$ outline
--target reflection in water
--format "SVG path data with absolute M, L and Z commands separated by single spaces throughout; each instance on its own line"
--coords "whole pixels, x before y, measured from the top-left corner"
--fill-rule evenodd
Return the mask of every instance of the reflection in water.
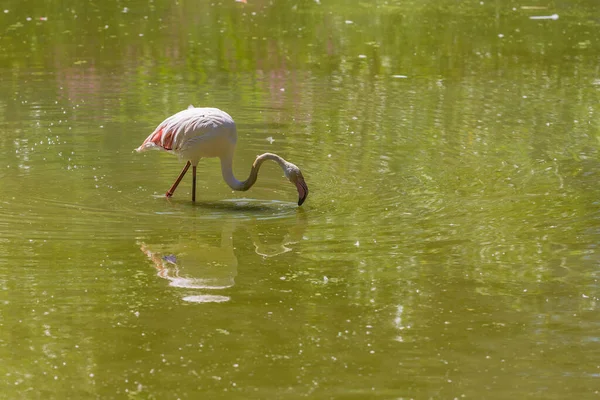
M 205 295 L 193 295 L 184 297 L 183 300 L 188 302 L 199 303 L 215 303 L 226 302 L 230 300 L 231 299 L 227 296 L 213 295 L 209 295 L 203 294 Z
M 221 236 L 221 246 L 217 247 L 194 241 L 186 241 L 181 237 L 179 243 L 171 245 L 148 245 L 144 243 L 139 243 L 141 249 L 153 262 L 157 270 L 157 275 L 170 281 L 169 286 L 191 289 L 225 289 L 234 285 L 234 279 L 237 274 L 237 268 L 238 262 L 233 250 L 232 236 L 233 232 L 233 225 L 231 221 L 223 225 Z
M 261 233 L 256 230 L 260 227 L 260 222 L 254 219 L 242 221 L 234 219 L 227 220 L 221 226 L 221 237 L 220 246 L 214 246 L 202 242 L 195 234 L 193 240 L 188 233 L 179 238 L 179 242 L 172 244 L 147 244 L 139 241 L 140 250 L 154 263 L 158 276 L 169 281 L 169 286 L 188 289 L 222 290 L 234 286 L 237 274 L 238 260 L 234 252 L 233 239 L 233 234 L 237 227 L 244 227 L 254 245 L 256 254 L 265 257 L 273 257 L 291 251 L 290 246 L 301 241 L 307 224 L 306 215 L 302 210 L 298 209 L 295 223 L 277 244 L 265 244 L 260 240 Z M 201 294 L 182 297 L 184 301 L 200 303 L 215 302 L 225 302 L 229 300 L 228 296 Z
M 263 243 L 260 238 L 258 233 L 254 230 L 249 231 L 251 239 L 254 245 L 256 254 L 265 257 L 274 257 L 293 250 L 292 248 L 287 246 L 295 244 L 302 240 L 306 227 L 306 215 L 303 209 L 298 209 L 296 224 L 289 229 L 288 232 L 279 243 L 270 244 L 268 243 Z
M 395 340 L 399 342 L 403 342 L 404 341 L 403 336 L 399 334 L 406 328 L 403 324 L 402 319 L 402 315 L 404 311 L 404 307 L 401 305 L 397 305 L 397 308 L 394 319 L 394 325 L 395 327 L 399 332 L 398 336 L 396 336 Z

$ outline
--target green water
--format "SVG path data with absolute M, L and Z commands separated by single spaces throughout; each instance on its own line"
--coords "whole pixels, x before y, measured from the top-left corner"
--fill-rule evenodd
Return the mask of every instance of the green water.
M 600 238 L 600 79 L 598 38 L 600 6 L 592 0 L 566 2 L 468 1 L 247 1 L 44 1 L 7 0 L 0 7 L 0 398 L 13 399 L 200 399 L 414 399 L 598 398 L 600 388 L 599 242 Z M 172 200 L 163 197 L 183 165 L 165 152 L 132 152 L 164 118 L 191 105 L 221 107 L 237 120 L 239 139 L 233 170 L 245 178 L 257 153 L 275 152 L 301 167 L 311 192 L 304 206 L 296 207 L 297 193 L 275 164 L 264 165 L 256 185 L 249 192 L 232 192 L 222 180 L 218 160 L 206 159 L 199 164 L 198 203 L 190 203 L 191 178 L 186 176 Z

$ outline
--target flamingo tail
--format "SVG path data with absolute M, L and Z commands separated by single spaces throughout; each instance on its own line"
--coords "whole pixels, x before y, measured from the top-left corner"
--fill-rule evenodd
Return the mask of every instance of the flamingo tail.
M 173 129 L 167 129 L 163 126 L 159 126 L 153 133 L 149 135 L 143 143 L 139 147 L 135 149 L 138 152 L 142 152 L 148 150 L 164 150 L 169 151 L 173 150 L 173 144 L 175 135 Z

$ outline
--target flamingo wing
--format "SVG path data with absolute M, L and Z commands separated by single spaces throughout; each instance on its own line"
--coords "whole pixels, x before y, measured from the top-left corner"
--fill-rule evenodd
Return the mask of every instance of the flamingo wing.
M 188 142 L 197 140 L 198 136 L 209 135 L 223 125 L 228 125 L 235 126 L 233 119 L 227 113 L 215 108 L 196 108 L 190 107 L 164 120 L 145 140 L 135 151 L 141 152 L 150 149 L 156 149 L 168 151 L 177 151 L 185 147 Z M 234 143 L 237 138 L 231 138 Z

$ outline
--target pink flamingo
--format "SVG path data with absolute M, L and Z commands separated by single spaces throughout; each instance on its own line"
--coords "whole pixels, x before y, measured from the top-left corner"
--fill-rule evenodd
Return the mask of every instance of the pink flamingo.
M 308 189 L 303 176 L 299 168 L 276 154 L 267 153 L 257 156 L 252 166 L 249 177 L 244 181 L 240 181 L 235 178 L 232 168 L 234 152 L 237 140 L 236 124 L 229 114 L 216 108 L 195 108 L 191 106 L 186 109 L 167 118 L 156 128 L 135 151 L 142 152 L 151 149 L 162 150 L 176 154 L 182 159 L 186 159 L 187 163 L 172 186 L 166 193 L 166 197 L 171 197 L 191 165 L 193 170 L 192 193 L 192 201 L 195 202 L 197 164 L 201 158 L 212 157 L 220 157 L 223 180 L 235 191 L 245 191 L 252 187 L 256 181 L 260 167 L 264 161 L 269 160 L 275 161 L 282 169 L 286 178 L 296 186 L 299 195 L 298 206 L 302 205 L 308 194 Z

